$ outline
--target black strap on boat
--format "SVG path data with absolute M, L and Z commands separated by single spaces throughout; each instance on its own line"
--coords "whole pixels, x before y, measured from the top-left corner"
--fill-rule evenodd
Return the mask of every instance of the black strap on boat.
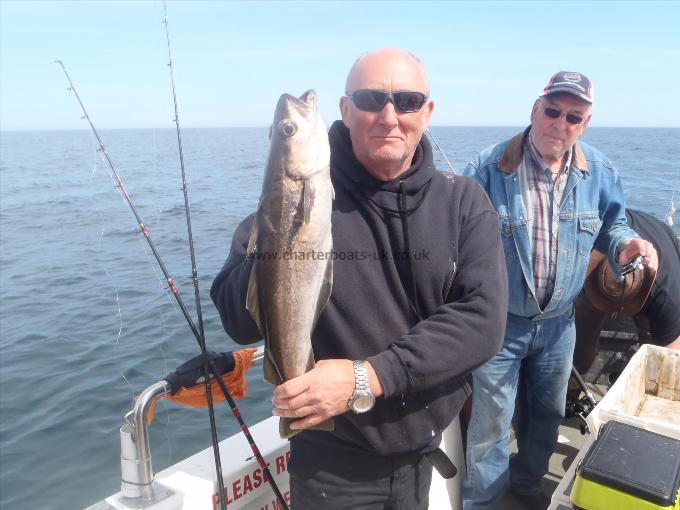
M 450 479 L 456 476 L 457 472 L 457 469 L 455 465 L 448 456 L 440 447 L 435 450 L 424 455 L 427 456 L 426 457 L 443 479 Z
M 179 366 L 175 371 L 167 375 L 164 379 L 171 387 L 171 394 L 173 395 L 183 388 L 189 388 L 199 383 L 204 382 L 204 366 L 213 362 L 219 375 L 231 372 L 235 367 L 235 361 L 233 352 L 226 352 L 218 353 L 211 351 L 206 351 Z

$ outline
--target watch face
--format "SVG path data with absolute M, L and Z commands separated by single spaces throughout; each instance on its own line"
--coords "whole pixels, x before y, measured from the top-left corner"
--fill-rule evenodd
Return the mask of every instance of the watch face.
M 354 399 L 352 403 L 352 409 L 357 413 L 361 413 L 369 411 L 373 406 L 375 402 L 375 397 L 371 393 L 367 394 L 361 394 L 357 395 Z

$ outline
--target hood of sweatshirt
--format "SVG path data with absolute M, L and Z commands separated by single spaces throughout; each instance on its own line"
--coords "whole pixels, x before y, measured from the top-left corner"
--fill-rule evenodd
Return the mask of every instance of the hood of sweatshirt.
M 335 121 L 329 131 L 329 139 L 331 151 L 331 174 L 335 182 L 343 186 L 352 194 L 359 192 L 374 205 L 387 212 L 398 214 L 409 214 L 421 205 L 427 194 L 431 180 L 436 171 L 433 160 L 431 145 L 428 139 L 424 135 L 416 148 L 410 168 L 396 178 L 390 181 L 381 181 L 374 178 L 357 159 L 353 152 L 349 129 L 340 121 Z

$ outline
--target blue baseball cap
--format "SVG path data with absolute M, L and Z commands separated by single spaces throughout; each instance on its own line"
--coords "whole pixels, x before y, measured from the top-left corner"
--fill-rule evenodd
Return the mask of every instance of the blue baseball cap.
M 594 92 L 592 84 L 588 78 L 584 75 L 576 72 L 566 71 L 561 71 L 554 74 L 549 80 L 540 96 L 546 96 L 554 93 L 563 92 L 571 94 L 588 103 L 593 104 Z

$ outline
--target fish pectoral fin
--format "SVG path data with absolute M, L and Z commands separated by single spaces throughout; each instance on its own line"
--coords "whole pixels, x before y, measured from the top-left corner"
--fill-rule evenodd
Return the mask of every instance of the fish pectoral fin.
M 273 360 L 269 351 L 265 351 L 265 355 L 263 361 L 263 371 L 265 380 L 270 383 L 276 386 L 283 383 L 283 378 L 281 373 L 276 364 Z
M 303 179 L 303 214 L 305 223 L 309 223 L 311 217 L 311 213 L 314 203 L 315 195 L 315 191 L 314 187 L 312 183 L 309 179 Z

